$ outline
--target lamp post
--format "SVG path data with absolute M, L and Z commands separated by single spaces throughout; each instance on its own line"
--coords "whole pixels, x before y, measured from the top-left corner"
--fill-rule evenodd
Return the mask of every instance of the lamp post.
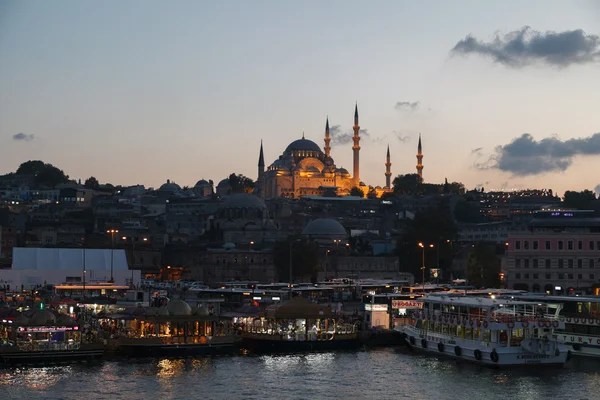
M 295 242 L 299 242 L 300 240 L 301 239 L 297 239 L 295 240 L 291 240 L 289 244 L 290 248 L 289 249 L 289 282 L 289 300 L 293 299 L 292 298 L 293 290 L 292 288 L 293 284 L 293 276 L 292 278 L 293 270 L 292 247 Z
M 86 267 L 86 254 L 85 247 L 81 250 L 83 250 L 83 280 L 82 295 L 85 300 L 85 295 L 86 277 L 86 272 L 87 274 Z
M 111 235 L 111 258 L 110 275 L 110 279 L 109 283 L 114 283 L 113 271 L 114 257 L 114 235 L 118 233 L 119 231 L 115 229 L 110 229 L 105 232 L 112 234 Z
M 422 264 L 421 268 L 422 272 L 422 280 L 423 294 L 425 294 L 425 249 L 427 246 L 422 243 L 422 242 L 419 242 L 418 245 L 422 250 Z M 434 244 L 430 244 L 428 247 L 433 248 L 434 248 Z

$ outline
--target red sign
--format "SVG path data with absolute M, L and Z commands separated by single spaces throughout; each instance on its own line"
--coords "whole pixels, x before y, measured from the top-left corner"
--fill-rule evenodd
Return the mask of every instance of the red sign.
M 392 308 L 397 309 L 419 309 L 423 308 L 423 303 L 415 301 L 407 300 L 392 300 Z
M 65 326 L 61 327 L 51 327 L 42 326 L 38 327 L 20 327 L 17 329 L 21 332 L 53 332 L 74 331 L 78 331 L 78 326 L 68 327 Z

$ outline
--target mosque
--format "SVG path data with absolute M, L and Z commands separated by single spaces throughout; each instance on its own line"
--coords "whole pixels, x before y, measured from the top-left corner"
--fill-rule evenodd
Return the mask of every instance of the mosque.
M 370 193 L 374 193 L 378 197 L 392 191 L 391 178 L 391 166 L 389 144 L 386 153 L 385 173 L 386 185 L 382 187 L 378 186 L 368 186 L 360 180 L 360 165 L 359 161 L 360 151 L 360 130 L 357 104 L 355 108 L 352 144 L 353 158 L 353 167 L 352 174 L 345 169 L 336 167 L 331 154 L 329 122 L 327 118 L 325 130 L 324 151 L 314 142 L 303 137 L 290 143 L 281 156 L 265 169 L 262 141 L 260 148 L 258 167 L 257 192 L 262 199 L 279 197 L 298 198 L 302 196 L 313 195 L 321 196 L 330 192 L 340 196 L 349 195 L 351 190 L 356 187 L 362 191 L 365 196 Z M 417 173 L 422 177 L 422 161 L 421 140 L 419 136 Z

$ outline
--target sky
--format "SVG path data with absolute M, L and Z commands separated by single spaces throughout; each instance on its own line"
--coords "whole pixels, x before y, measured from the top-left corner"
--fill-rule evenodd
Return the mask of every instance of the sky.
M 337 166 L 352 170 L 352 143 L 345 140 L 352 127 L 354 107 L 357 102 L 362 132 L 360 157 L 361 180 L 372 186 L 385 185 L 385 152 L 389 143 L 393 175 L 415 173 L 418 134 L 422 135 L 425 182 L 460 181 L 469 188 L 502 189 L 549 188 L 560 194 L 566 190 L 600 189 L 600 2 L 594 0 L 466 1 L 339 0 L 269 1 L 161 1 L 147 0 L 65 1 L 3 0 L 0 4 L 0 174 L 14 172 L 23 161 L 40 159 L 64 170 L 72 179 L 95 177 L 102 183 L 158 187 L 168 179 L 189 187 L 202 178 L 218 181 L 236 172 L 256 180 L 259 147 L 262 139 L 267 165 L 276 160 L 290 142 L 304 135 L 322 147 L 327 116 L 334 134 L 331 153 Z

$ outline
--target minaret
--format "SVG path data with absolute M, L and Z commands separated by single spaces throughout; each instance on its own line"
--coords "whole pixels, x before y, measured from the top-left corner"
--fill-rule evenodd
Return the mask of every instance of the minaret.
M 325 144 L 324 148 L 326 157 L 330 157 L 330 149 L 331 151 L 330 144 L 330 134 L 328 118 L 327 116 L 325 131 L 325 138 L 324 140 Z
M 386 169 L 385 175 L 386 179 L 386 188 L 391 188 L 391 183 L 390 185 L 391 177 L 391 165 L 390 156 L 389 143 L 387 148 L 386 163 L 385 162 Z
M 258 187 L 259 189 L 258 194 L 261 199 L 264 199 L 264 185 L 265 187 L 264 178 L 264 171 L 265 165 L 264 161 L 263 146 L 262 140 L 261 139 L 261 143 L 258 164 L 258 177 L 257 181 Z
M 353 140 L 353 148 L 353 179 L 355 182 L 356 187 L 360 184 L 359 171 L 359 153 L 360 149 L 359 142 L 360 141 L 359 132 L 360 128 L 358 120 L 359 120 L 358 114 L 357 103 L 355 106 L 354 124 L 353 129 L 354 133 Z
M 422 180 L 423 178 L 422 172 L 423 170 L 423 166 L 422 161 L 423 157 L 422 150 L 421 138 L 421 134 L 419 134 L 418 148 L 417 161 L 416 170 L 417 168 L 417 173 Z

